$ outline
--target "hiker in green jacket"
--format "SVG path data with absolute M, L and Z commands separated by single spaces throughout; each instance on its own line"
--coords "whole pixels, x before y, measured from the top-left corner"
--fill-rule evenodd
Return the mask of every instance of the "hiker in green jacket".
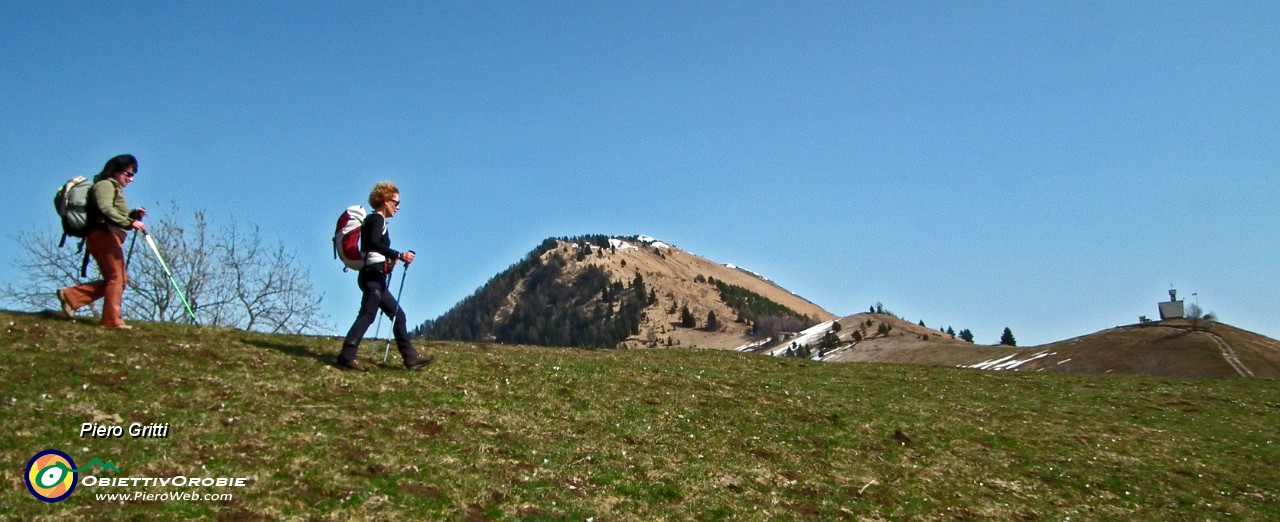
M 85 239 L 86 249 L 96 262 L 103 279 L 58 290 L 57 295 L 64 314 L 70 318 L 77 309 L 104 298 L 101 325 L 106 328 L 129 329 L 122 319 L 122 298 L 127 279 L 122 244 L 129 230 L 134 230 L 145 233 L 147 229 L 141 220 L 146 212 L 144 208 L 130 210 L 124 198 L 124 189 L 133 182 L 137 174 L 138 165 L 135 156 L 125 154 L 110 159 L 98 175 L 90 191 L 87 209 L 89 231 Z

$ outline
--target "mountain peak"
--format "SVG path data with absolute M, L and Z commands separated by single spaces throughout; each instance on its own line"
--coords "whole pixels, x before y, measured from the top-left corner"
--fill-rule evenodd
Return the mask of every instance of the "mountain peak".
M 750 342 L 758 323 L 774 326 L 798 327 L 836 318 L 833 314 L 757 275 L 730 264 L 716 263 L 649 236 L 590 236 L 551 238 L 444 315 L 423 325 L 422 334 L 434 338 L 526 344 L 639 348 L 675 346 L 729 349 Z

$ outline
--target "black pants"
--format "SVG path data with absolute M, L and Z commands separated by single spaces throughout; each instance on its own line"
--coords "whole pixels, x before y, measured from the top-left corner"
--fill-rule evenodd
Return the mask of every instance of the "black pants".
M 418 355 L 410 341 L 407 331 L 407 317 L 387 287 L 387 274 L 369 270 L 363 270 L 359 272 L 357 281 L 363 293 L 360 310 L 344 341 L 340 360 L 353 360 L 357 358 L 359 345 L 367 330 L 374 323 L 379 307 L 388 316 L 393 318 L 393 332 L 397 347 L 404 360 L 408 361 Z

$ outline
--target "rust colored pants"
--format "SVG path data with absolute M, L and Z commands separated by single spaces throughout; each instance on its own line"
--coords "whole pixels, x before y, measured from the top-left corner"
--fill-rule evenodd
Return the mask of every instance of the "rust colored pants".
M 122 317 L 122 298 L 127 279 L 121 238 L 114 233 L 107 230 L 92 229 L 86 237 L 86 248 L 96 262 L 101 274 L 104 279 L 63 289 L 63 295 L 73 309 L 78 309 L 98 299 L 104 299 L 103 311 L 100 324 L 106 327 L 117 327 L 125 324 Z

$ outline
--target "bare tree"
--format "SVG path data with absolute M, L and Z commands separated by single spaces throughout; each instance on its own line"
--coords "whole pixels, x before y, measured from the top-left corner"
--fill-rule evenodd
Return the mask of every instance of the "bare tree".
M 316 330 L 320 325 L 318 309 L 320 298 L 310 299 L 312 291 L 307 272 L 299 276 L 295 257 L 281 245 L 271 246 L 264 245 L 256 225 L 248 233 L 232 228 L 223 229 L 217 242 L 217 255 L 221 273 L 217 279 L 226 283 L 220 289 L 218 302 L 212 304 L 226 309 L 224 313 L 234 324 L 243 324 L 245 329 L 273 332 Z
M 0 295 L 12 305 L 26 309 L 59 309 L 55 293 L 58 289 L 78 282 L 83 253 L 75 248 L 78 243 L 77 238 L 68 238 L 66 247 L 58 248 L 60 234 L 50 230 L 20 232 L 10 238 L 18 247 L 16 254 L 10 258 L 12 265 L 24 279 L 18 282 L 8 281 L 0 290 Z M 96 269 L 91 260 L 88 274 L 95 279 Z
M 1200 321 L 1205 321 L 1218 322 L 1218 316 L 1214 311 L 1206 312 L 1197 304 L 1193 303 L 1187 305 L 1186 310 L 1184 314 L 1184 318 L 1189 319 L 1193 329 L 1197 329 L 1201 326 Z
M 246 230 L 230 225 L 214 230 L 203 211 L 196 211 L 189 222 L 179 221 L 179 208 L 171 204 L 171 209 L 149 223 L 152 236 L 172 272 L 173 282 L 145 245 L 130 247 L 135 238 L 128 239 L 124 247 L 130 251 L 127 290 L 124 297 L 124 313 L 128 319 L 169 322 L 185 322 L 188 315 L 173 285 L 181 288 L 200 324 L 276 333 L 318 333 L 324 326 L 320 305 L 322 298 L 314 295 L 309 272 L 298 265 L 296 257 L 281 244 L 270 245 L 264 242 L 256 226 Z M 57 248 L 57 236 L 50 232 L 22 232 L 13 238 L 19 248 L 13 264 L 26 276 L 25 282 L 6 284 L 0 291 L 0 297 L 27 308 L 57 309 L 55 290 L 77 283 L 82 256 L 72 248 Z M 96 268 L 90 268 L 90 279 L 97 278 Z
M 1187 305 L 1185 310 L 1184 317 L 1188 319 L 1199 320 L 1203 315 L 1203 311 L 1198 304 L 1192 303 Z
M 802 330 L 806 327 L 804 323 L 798 319 L 788 316 L 764 315 L 757 318 L 754 324 L 754 335 L 758 337 L 775 337 L 784 332 L 794 332 Z
M 170 210 L 150 223 L 151 235 L 172 273 L 172 283 L 158 261 L 145 245 L 134 252 L 129 269 L 129 285 L 124 300 L 124 308 L 127 315 L 140 319 L 165 322 L 182 322 L 188 320 L 185 308 L 174 288 L 175 282 L 196 312 L 197 320 L 204 324 L 219 326 L 241 326 L 225 319 L 216 305 L 206 310 L 203 305 L 211 292 L 218 292 L 226 286 L 225 281 L 218 280 L 215 242 L 209 230 L 210 226 L 203 211 L 195 212 L 190 227 L 178 220 L 179 212 L 175 205 L 171 205 Z

